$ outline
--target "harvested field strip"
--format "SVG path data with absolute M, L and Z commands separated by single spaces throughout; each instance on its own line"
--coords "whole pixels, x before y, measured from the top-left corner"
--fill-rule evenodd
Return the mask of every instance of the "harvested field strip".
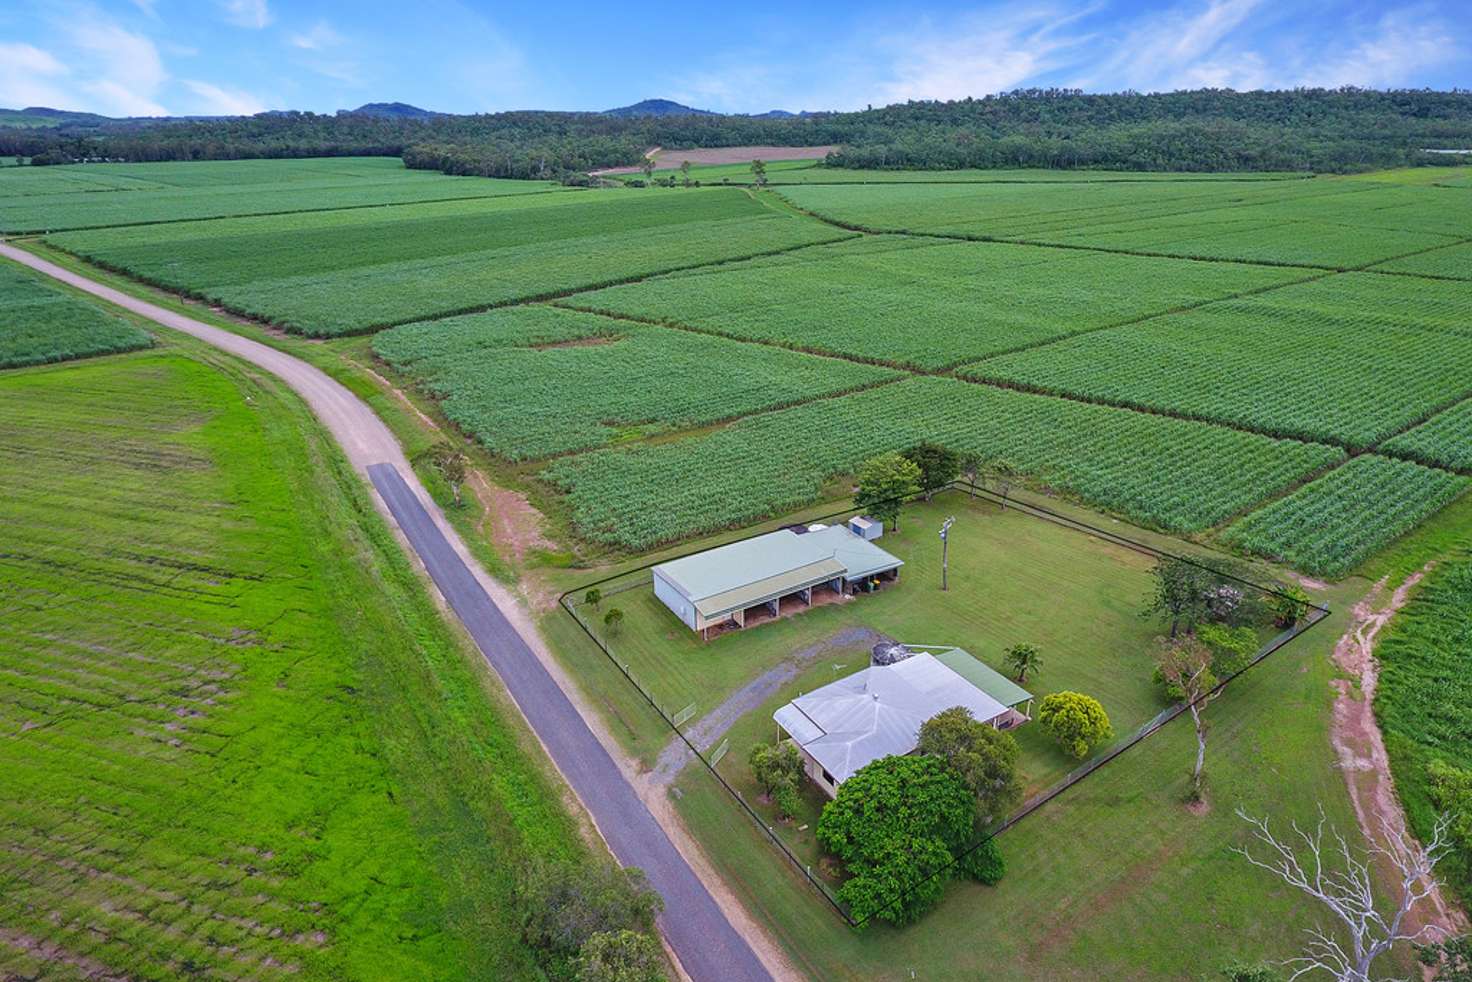
M 740 263 L 643 280 L 633 284 L 583 294 L 560 303 L 566 306 L 846 358 L 927 371 L 943 370 L 965 362 L 1244 293 L 1269 289 L 1305 278 L 1302 271 L 1150 259 L 1068 250 L 1043 250 L 1013 245 L 926 241 L 904 236 L 876 236 Z
M 530 306 L 398 327 L 375 336 L 373 351 L 441 400 L 446 416 L 496 454 L 518 460 L 580 450 L 675 429 L 703 425 L 895 380 L 901 375 L 891 370 L 657 327 L 649 327 L 552 307 Z
M 491 707 L 385 530 L 377 542 L 359 537 L 367 502 L 340 503 L 352 480 L 302 441 L 305 415 L 223 369 L 169 351 L 0 377 L 0 649 L 0 829 L 0 965 L 13 972 L 30 962 L 96 977 L 150 978 L 192 974 L 263 978 L 426 977 L 534 977 L 540 969 L 509 913 L 509 871 L 530 854 L 578 854 L 579 837 L 553 789 Z
M 873 454 L 929 439 L 1005 461 L 1038 480 L 1140 522 L 1175 531 L 1203 530 L 1278 490 L 1344 458 L 1343 452 L 1326 446 L 1273 439 L 1230 429 L 923 376 L 869 391 L 742 419 L 713 433 L 623 450 L 602 450 L 556 460 L 541 475 L 566 491 L 579 532 L 588 539 L 635 550 L 783 512 L 816 499 L 825 481 L 848 472 Z
M 8 261 L 0 261 L 0 369 L 27 366 L 140 349 L 152 344 L 152 336 L 127 320 Z
M 1354 450 L 1372 446 L 1472 393 L 1472 295 L 1456 284 L 1428 281 L 1414 292 L 1393 278 L 1344 273 L 1248 297 L 1226 300 L 1114 330 L 1098 332 L 963 367 L 961 375 L 996 384 L 1235 425 L 1270 435 L 1340 443 Z
M 1376 552 L 1466 491 L 1472 479 L 1401 460 L 1366 454 L 1237 521 L 1222 533 L 1223 541 L 1316 575 L 1341 578 Z

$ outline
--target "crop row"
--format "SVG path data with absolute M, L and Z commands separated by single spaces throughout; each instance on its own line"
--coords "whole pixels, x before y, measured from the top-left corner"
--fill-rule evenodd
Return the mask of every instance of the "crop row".
M 747 257 L 844 237 L 848 233 L 767 209 L 736 189 L 641 197 L 626 192 L 559 194 L 447 205 L 427 205 L 69 233 L 51 237 L 56 245 L 130 274 L 314 336 L 337 335 L 592 287 L 696 264 Z
M 191 162 L 142 165 L 110 165 L 85 168 L 0 168 L 0 232 L 48 231 L 215 218 L 512 195 L 556 189 L 551 183 L 446 176 L 425 171 L 407 171 L 400 162 L 373 157 L 368 164 L 348 164 L 338 160 L 277 162 L 273 161 Z
M 1415 463 L 1368 454 L 1355 459 L 1290 494 L 1242 518 L 1224 531 L 1222 540 L 1266 557 L 1287 563 L 1312 574 L 1336 578 L 1347 574 L 1371 555 L 1465 492 L 1472 480 Z
M 1428 465 L 1439 466 L 1461 471 L 1472 471 L 1472 399 L 1468 399 L 1434 416 L 1422 424 L 1386 442 L 1381 448 L 1388 452 L 1413 458 Z
M 153 341 L 146 332 L 129 322 L 56 287 L 16 265 L 4 261 L 0 266 L 0 369 L 63 361 L 95 355 L 113 353 L 148 347 Z
M 1220 522 L 1270 493 L 1344 457 L 1342 451 L 1319 445 L 1279 440 L 1224 428 L 937 378 L 924 377 L 741 420 L 713 433 L 655 445 L 594 451 L 552 462 L 542 476 L 567 491 L 576 524 L 586 538 L 635 549 L 776 514 L 814 500 L 825 481 L 850 472 L 870 456 L 928 439 L 1004 462 L 1042 482 L 1139 522 L 1174 531 L 1198 531 Z
M 630 437 L 703 424 L 848 391 L 900 377 L 892 370 L 672 329 L 646 326 L 537 304 L 399 327 L 378 334 L 373 343 L 375 352 L 441 400 L 446 416 L 492 451 L 515 460 L 599 446 Z
M 720 334 L 855 359 L 934 370 L 1162 312 L 1302 278 L 1304 271 L 1223 263 L 1206 263 L 993 243 L 943 242 L 899 236 L 876 236 L 742 263 L 680 273 L 576 296 L 567 305 L 688 326 Z
M 1365 448 L 1426 417 L 1472 387 L 1472 293 L 1455 283 L 1423 280 L 1411 291 L 1402 278 L 1365 274 L 1344 274 L 1207 306 L 992 359 L 961 370 L 969 377 L 1243 426 L 1272 435 L 1341 442 L 1353 448 Z
M 1457 242 L 1472 219 L 1472 197 L 1453 189 L 1375 185 L 1315 180 L 1253 183 L 1034 185 L 908 185 L 881 187 L 817 186 L 785 188 L 781 192 L 797 206 L 842 222 L 871 229 L 1006 239 L 1201 259 L 1221 259 L 1345 269 Z

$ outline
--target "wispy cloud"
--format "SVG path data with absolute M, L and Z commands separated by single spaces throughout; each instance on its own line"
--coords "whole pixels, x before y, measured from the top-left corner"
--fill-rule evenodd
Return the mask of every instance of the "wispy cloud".
M 872 92 L 876 101 L 895 102 L 916 99 L 954 99 L 988 94 L 1015 88 L 1050 71 L 1087 41 L 1087 35 L 1072 33 L 1078 20 L 1098 8 L 1088 8 L 1070 13 L 1048 6 L 1036 6 L 1013 11 L 998 11 L 952 23 L 924 25 L 922 29 L 893 37 L 879 47 L 887 56 L 887 69 Z
M 271 24 L 274 19 L 267 0 L 220 0 L 227 22 L 240 27 L 255 29 L 263 29 Z
M 293 46 L 304 50 L 318 51 L 340 45 L 344 39 L 326 20 L 320 20 L 309 29 L 289 35 L 288 42 Z
M 76 108 L 79 104 L 54 82 L 68 74 L 68 68 L 50 52 L 25 43 L 0 42 L 0 105 L 18 108 L 33 106 L 44 106 L 54 108 Z
M 264 111 L 266 107 L 257 97 L 244 91 L 224 88 L 204 81 L 185 79 L 182 84 L 198 98 L 196 114 L 242 116 L 255 114 Z

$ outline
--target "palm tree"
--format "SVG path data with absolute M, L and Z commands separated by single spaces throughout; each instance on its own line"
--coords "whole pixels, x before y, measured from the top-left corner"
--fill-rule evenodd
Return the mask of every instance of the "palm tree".
M 1006 660 L 1015 672 L 1019 683 L 1025 682 L 1027 674 L 1031 672 L 1036 673 L 1041 670 L 1043 663 L 1039 650 L 1031 644 L 1019 643 L 1006 650 Z

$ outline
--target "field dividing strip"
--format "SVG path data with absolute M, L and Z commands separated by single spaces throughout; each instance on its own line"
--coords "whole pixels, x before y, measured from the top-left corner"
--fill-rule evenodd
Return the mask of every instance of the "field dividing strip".
M 145 220 L 70 227 L 63 229 L 34 229 L 0 230 L 5 237 L 24 237 L 97 230 L 185 224 L 210 221 L 361 210 L 376 208 L 390 208 L 453 202 L 532 197 L 553 193 L 586 190 L 581 188 L 558 187 L 534 191 L 511 191 L 499 194 L 481 195 L 466 195 L 401 202 L 383 202 L 313 208 L 301 208 L 271 211 L 255 211 L 196 217 Z

